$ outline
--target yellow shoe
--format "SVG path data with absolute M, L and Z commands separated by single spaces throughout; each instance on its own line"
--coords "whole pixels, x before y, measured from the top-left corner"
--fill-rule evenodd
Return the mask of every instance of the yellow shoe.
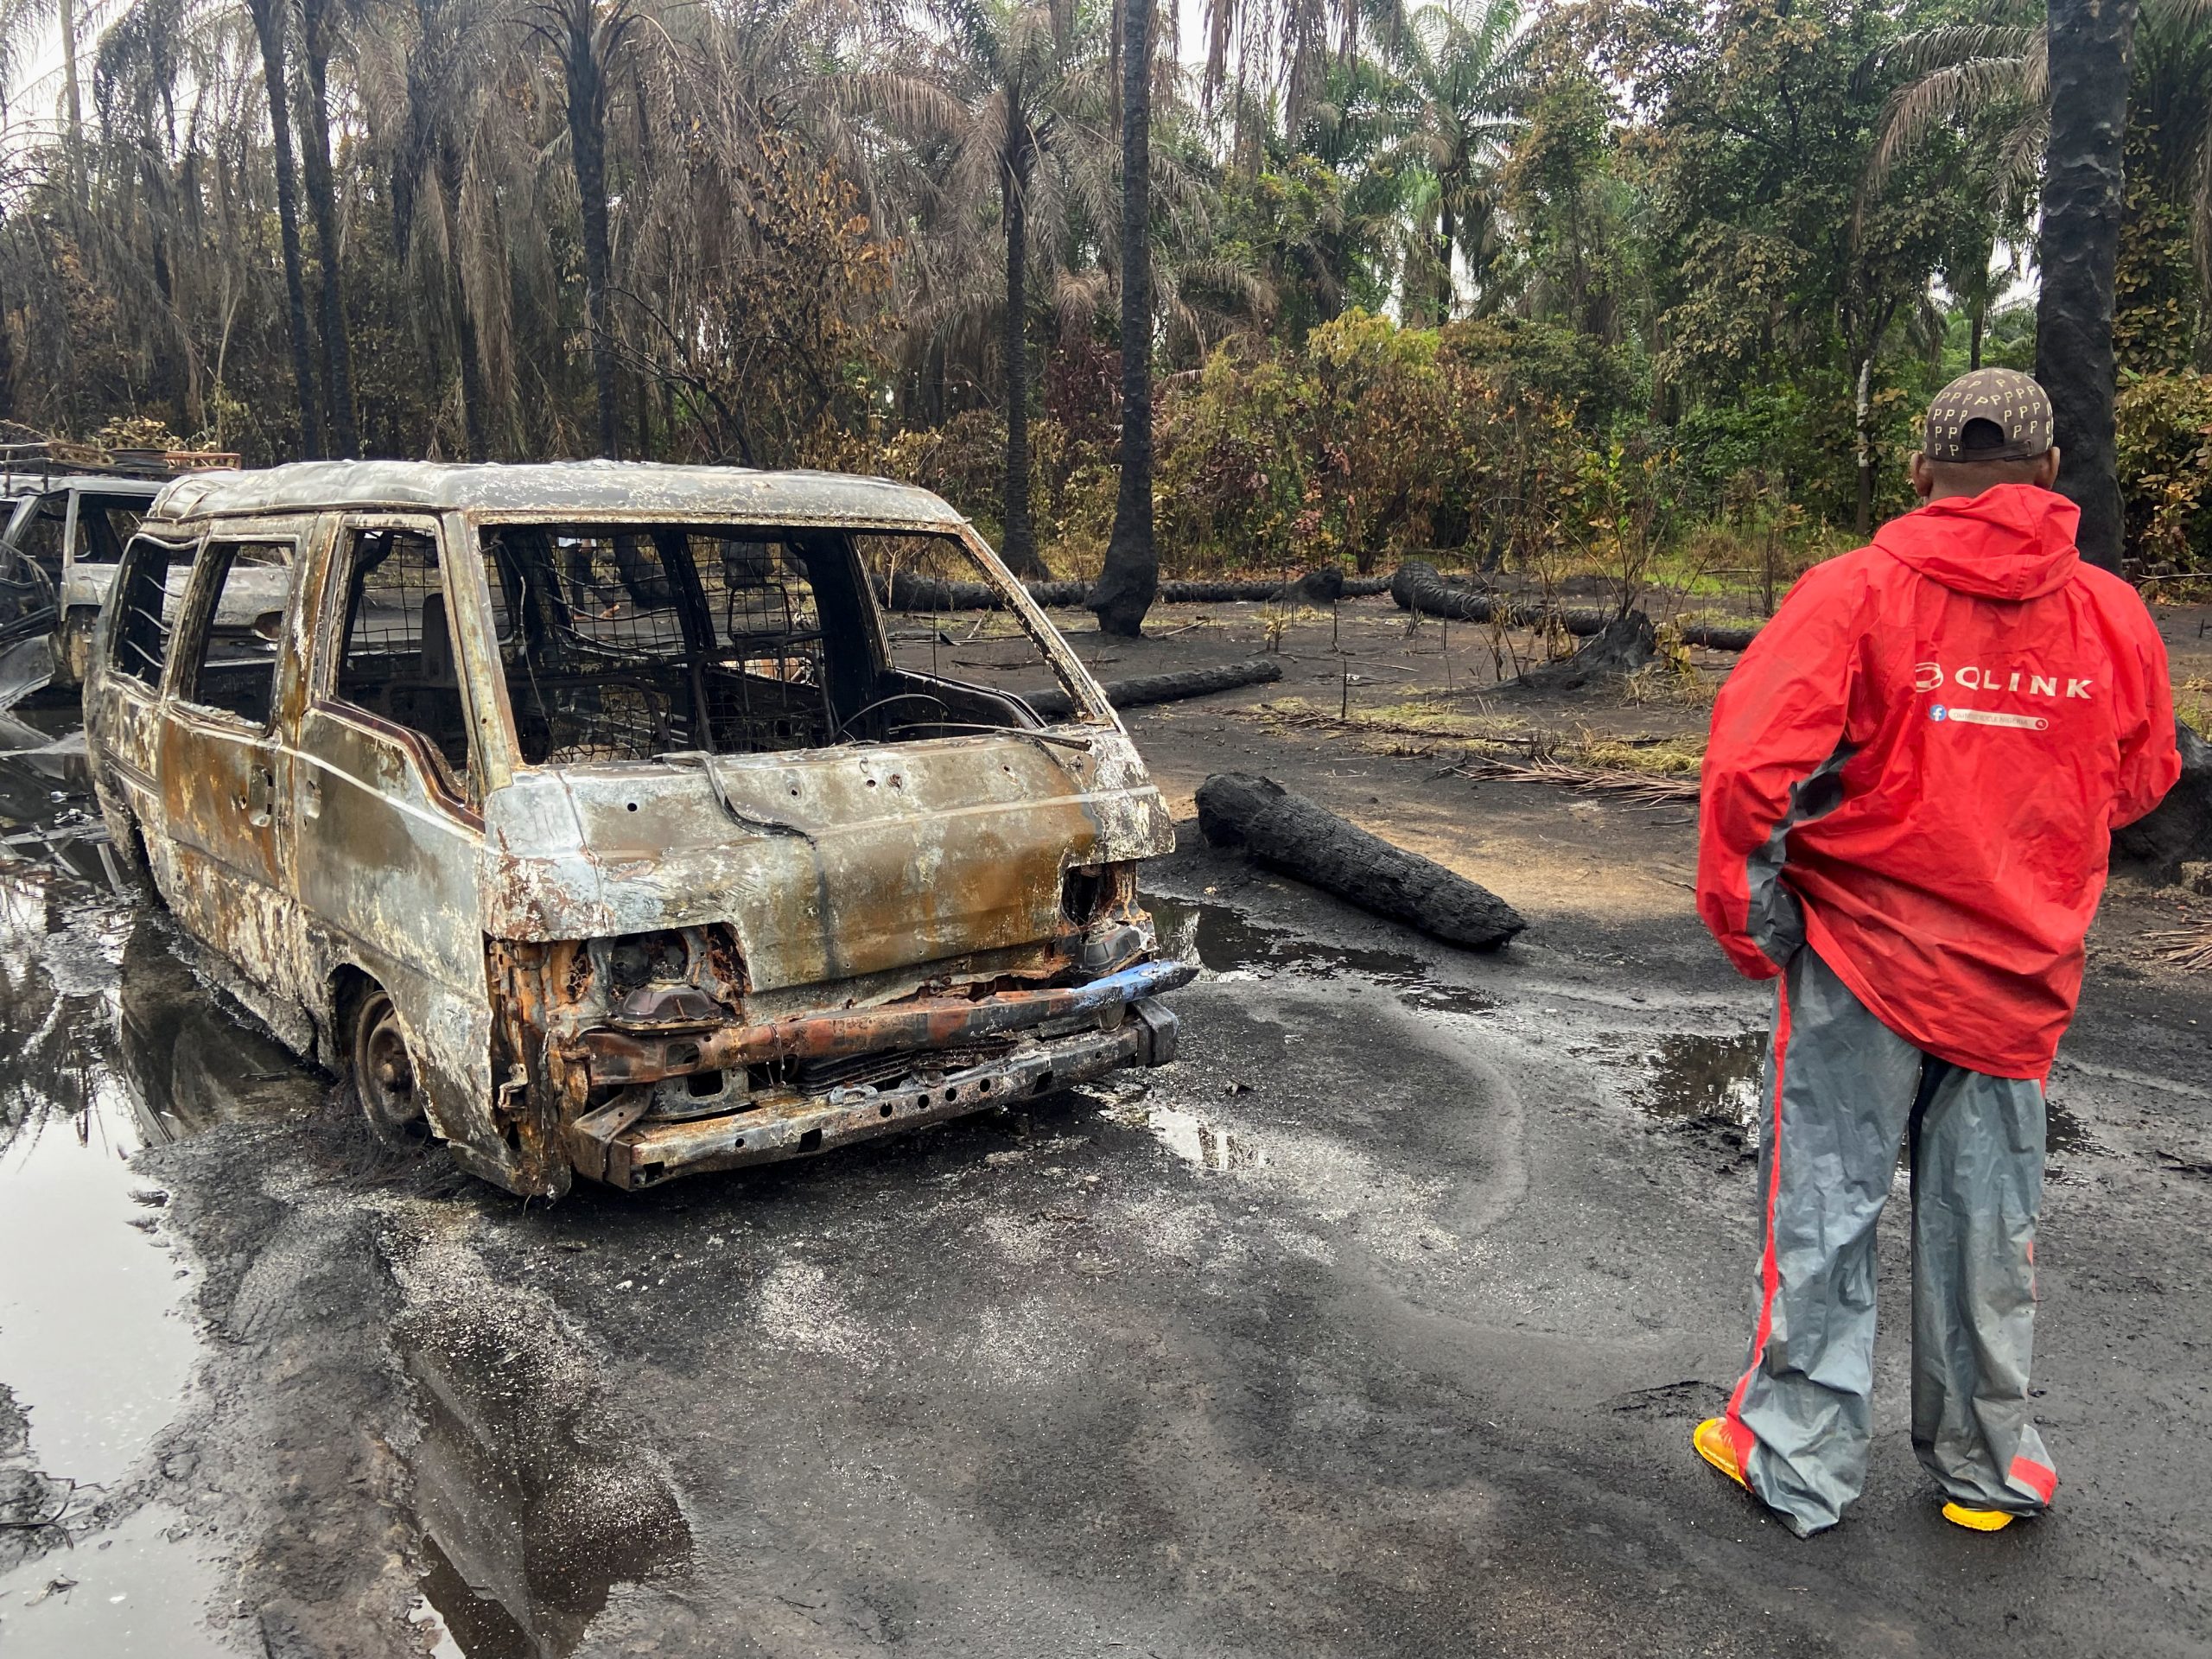
M 1741 1487 L 1749 1490 L 1737 1451 L 1730 1437 L 1727 1421 L 1716 1416 L 1697 1425 L 1693 1435 L 1693 1446 L 1705 1461 Z
M 1944 1519 L 1959 1527 L 1982 1532 L 1994 1532 L 2008 1527 L 2016 1517 L 2012 1512 L 1967 1507 L 1955 1502 L 1946 1502 L 1941 1510 Z

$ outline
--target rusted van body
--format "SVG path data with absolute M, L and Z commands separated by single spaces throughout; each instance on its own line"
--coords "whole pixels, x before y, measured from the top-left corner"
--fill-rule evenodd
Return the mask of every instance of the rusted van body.
M 1135 883 L 1137 861 L 1173 848 L 1170 819 L 1122 725 L 1082 664 L 964 518 L 925 491 L 859 477 L 603 463 L 504 467 L 366 461 L 197 475 L 166 487 L 129 548 L 92 651 L 85 701 L 95 782 L 112 832 L 240 998 L 292 1046 L 353 1076 L 371 1119 L 393 1133 L 419 1123 L 474 1173 L 519 1193 L 557 1195 L 578 1173 L 621 1186 L 807 1153 L 1173 1057 L 1175 1021 L 1156 998 L 1192 971 L 1160 957 Z M 988 582 L 1004 610 L 960 623 L 890 614 L 880 600 L 917 573 Z M 289 595 L 273 639 L 214 626 L 233 582 L 264 591 L 275 581 Z

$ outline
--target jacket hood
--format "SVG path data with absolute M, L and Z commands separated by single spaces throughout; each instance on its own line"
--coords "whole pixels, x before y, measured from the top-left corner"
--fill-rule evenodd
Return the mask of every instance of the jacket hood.
M 2076 505 L 2054 492 L 2021 482 L 1994 486 L 1976 497 L 1940 499 L 1879 528 L 1873 544 L 1937 583 L 1956 591 L 2009 601 L 2022 601 L 2050 593 L 2070 580 L 2080 561 L 2075 541 L 2080 514 Z

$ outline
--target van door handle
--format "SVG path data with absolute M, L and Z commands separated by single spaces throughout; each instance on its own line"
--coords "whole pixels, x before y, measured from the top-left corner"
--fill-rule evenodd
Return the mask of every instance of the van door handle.
M 257 828 L 269 825 L 274 816 L 275 780 L 272 771 L 257 765 L 249 770 L 245 807 L 248 822 Z
M 311 773 L 306 777 L 301 786 L 301 809 L 302 816 L 310 819 L 319 818 L 322 806 L 321 790 L 319 778 Z

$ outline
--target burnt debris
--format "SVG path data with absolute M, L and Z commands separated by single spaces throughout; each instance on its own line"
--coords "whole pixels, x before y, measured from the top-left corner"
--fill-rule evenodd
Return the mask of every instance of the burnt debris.
M 1313 885 L 1361 907 L 1466 949 L 1488 950 L 1502 946 L 1527 925 L 1514 908 L 1484 888 L 1433 861 L 1389 843 L 1262 776 L 1225 772 L 1208 778 L 1196 793 L 1200 830 L 1214 846 L 1239 849 L 1266 867 Z

